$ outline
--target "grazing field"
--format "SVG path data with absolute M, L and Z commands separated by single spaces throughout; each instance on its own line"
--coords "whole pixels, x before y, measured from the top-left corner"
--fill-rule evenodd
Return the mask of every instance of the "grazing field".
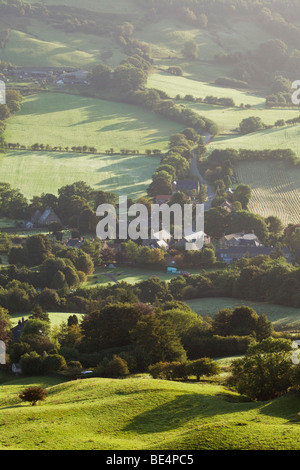
M 223 149 L 227 148 L 240 149 L 251 149 L 255 150 L 274 149 L 292 149 L 298 156 L 300 152 L 300 125 L 293 125 L 291 126 L 286 126 L 282 128 L 277 128 L 264 130 L 245 135 L 228 136 L 224 137 L 221 136 L 212 141 L 209 147 L 209 153 L 215 149 Z M 284 114 L 283 110 L 282 114 Z
M 122 11 L 120 12 L 120 4 L 117 2 L 113 2 L 110 0 L 85 0 L 84 7 L 81 0 L 24 0 L 28 3 L 42 3 L 46 5 L 64 5 L 68 7 L 83 8 L 87 10 L 103 13 L 118 13 L 116 14 L 122 13 L 126 14 L 131 13 L 135 13 L 139 8 L 134 0 L 122 0 Z
M 249 210 L 266 217 L 273 215 L 279 217 L 285 226 L 291 223 L 299 224 L 300 218 L 300 167 L 294 167 L 282 162 L 272 162 L 251 161 L 247 162 L 240 162 L 235 165 L 235 171 L 239 182 L 250 185 L 252 192 L 252 197 L 249 204 Z
M 9 62 L 21 66 L 72 66 L 85 67 L 89 64 L 95 63 L 98 55 L 94 55 L 87 46 L 87 50 L 80 50 L 70 44 L 61 42 L 58 38 L 54 40 L 55 36 L 53 32 L 53 38 L 49 40 L 39 38 L 25 32 L 16 30 L 12 30 L 8 41 L 4 50 L 0 50 L 0 60 Z M 58 37 L 62 34 L 58 32 Z
M 113 269 L 105 268 L 97 268 L 93 274 L 88 279 L 84 286 L 85 287 L 94 287 L 98 285 L 105 285 L 111 283 L 117 282 L 124 281 L 130 284 L 135 284 L 142 281 L 149 279 L 153 276 L 157 276 L 160 280 L 165 281 L 169 281 L 179 276 L 179 274 L 168 273 L 165 268 L 158 269 L 146 267 L 122 267 L 124 266 Z M 191 274 L 199 274 L 199 269 L 187 269 L 182 271 L 182 273 L 187 272 Z
M 170 136 L 183 128 L 179 125 L 157 116 L 153 113 L 136 106 L 83 97 L 61 93 L 42 93 L 31 95 L 24 100 L 21 111 L 7 121 L 7 129 L 5 136 L 7 142 L 18 142 L 22 145 L 32 145 L 38 142 L 46 145 L 67 147 L 88 145 L 96 147 L 99 152 L 103 152 L 113 147 L 117 153 L 121 148 L 136 150 L 142 153 L 147 149 L 155 149 L 166 150 Z
M 233 309 L 242 305 L 248 306 L 254 309 L 259 314 L 266 314 L 269 320 L 273 323 L 274 327 L 285 327 L 290 326 L 294 328 L 300 328 L 300 309 L 261 302 L 255 302 L 241 299 L 225 298 L 200 298 L 198 299 L 186 300 L 185 303 L 190 306 L 191 309 L 202 316 L 212 316 L 222 309 L 227 308 Z
M 151 177 L 159 163 L 159 158 L 142 156 L 124 156 L 116 155 L 112 156 L 55 152 L 38 152 L 16 151 L 0 157 L 0 167 L 1 181 L 10 183 L 13 188 L 18 188 L 27 198 L 44 193 L 57 194 L 58 189 L 68 184 L 72 184 L 76 181 L 84 181 L 96 189 L 115 192 L 120 195 L 128 195 L 134 199 L 144 194 L 151 181 Z
M 193 96 L 196 98 L 204 98 L 207 96 L 214 96 L 219 98 L 223 97 L 232 98 L 237 106 L 241 104 L 248 104 L 254 107 L 262 107 L 266 99 L 251 92 L 250 92 L 221 87 L 213 84 L 190 79 L 185 77 L 179 77 L 170 75 L 166 73 L 154 73 L 149 78 L 148 83 L 148 87 L 161 90 L 167 93 L 171 98 L 175 98 L 178 93 L 182 97 L 188 94 Z
M 236 20 L 227 25 L 225 20 L 221 28 L 210 24 L 208 28 L 195 28 L 184 23 L 175 18 L 169 18 L 157 18 L 152 24 L 144 24 L 143 27 L 136 28 L 135 35 L 139 40 L 144 41 L 151 45 L 155 65 L 158 69 L 165 70 L 170 66 L 179 66 L 183 69 L 185 76 L 195 80 L 208 81 L 212 81 L 221 76 L 232 76 L 232 66 L 220 65 L 214 61 L 214 56 L 221 52 L 225 52 L 246 51 L 250 48 L 256 48 L 263 42 L 272 37 L 252 22 Z M 184 57 L 182 53 L 183 44 L 191 40 L 195 41 L 198 47 L 198 54 L 196 60 L 189 60 Z
M 133 267 L 118 267 L 114 269 L 97 268 L 94 272 L 93 275 L 89 276 L 88 279 L 84 285 L 84 287 L 95 287 L 98 285 L 106 285 L 112 283 L 124 281 L 132 285 L 150 278 L 153 276 L 157 276 L 160 280 L 165 281 L 169 281 L 178 275 L 167 273 L 165 269 L 157 270 L 159 269 L 150 269 L 146 267 L 141 268 Z
M 2 381 L 0 393 L 0 448 L 12 450 L 146 450 L 246 450 L 299 449 L 300 428 L 297 424 L 299 420 L 298 394 L 292 393 L 268 402 L 248 402 L 241 400 L 239 395 L 218 384 L 211 384 L 204 381 L 198 383 L 184 383 L 150 379 L 146 375 L 123 380 L 92 378 L 62 383 L 58 383 L 58 379 L 50 377 L 32 378 L 13 378 L 9 381 Z M 42 386 L 48 390 L 47 400 L 34 407 L 21 401 L 17 396 L 26 388 L 33 385 Z
M 268 109 L 264 108 L 264 105 L 259 106 L 249 109 L 242 109 L 238 107 L 234 107 L 228 108 L 215 105 L 203 104 L 198 104 L 186 102 L 179 102 L 182 104 L 203 116 L 214 121 L 218 126 L 221 134 L 227 134 L 239 132 L 239 126 L 242 120 L 251 117 L 258 117 L 267 125 L 274 125 L 276 121 L 281 119 L 286 120 L 297 118 L 299 117 L 299 111 L 297 107 L 287 108 L 276 108 Z M 286 127 L 285 129 L 290 131 L 291 127 Z M 215 141 L 211 144 L 214 145 Z M 238 138 L 239 136 L 233 136 Z M 280 129 L 282 132 L 283 128 Z M 230 145 L 232 147 L 231 142 Z
M 74 315 L 74 313 L 64 312 L 49 312 L 49 315 L 51 328 L 61 325 L 61 323 L 67 323 L 67 321 L 70 315 Z M 11 321 L 13 325 L 13 326 L 17 325 L 19 320 L 22 320 L 22 316 L 26 320 L 29 318 L 30 314 L 15 314 L 11 315 Z M 75 313 L 75 315 L 78 317 L 79 323 L 82 318 L 84 314 Z

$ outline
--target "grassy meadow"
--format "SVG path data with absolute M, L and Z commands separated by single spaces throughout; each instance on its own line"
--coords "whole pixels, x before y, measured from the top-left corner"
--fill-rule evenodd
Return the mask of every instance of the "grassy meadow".
M 74 315 L 74 313 L 66 312 L 49 312 L 49 315 L 51 328 L 61 325 L 63 323 L 67 323 L 67 321 L 70 315 Z M 17 325 L 19 320 L 23 321 L 22 320 L 23 316 L 26 321 L 29 318 L 30 314 L 15 314 L 11 315 L 11 321 L 14 327 L 15 326 Z M 84 314 L 75 313 L 75 315 L 78 317 L 79 323 L 82 318 Z
M 277 120 L 281 119 L 285 120 L 293 119 L 299 117 L 299 111 L 296 107 L 288 108 L 276 108 L 268 109 L 264 107 L 264 104 L 248 109 L 242 109 L 238 107 L 225 108 L 221 106 L 205 104 L 199 104 L 183 102 L 185 106 L 200 114 L 214 121 L 219 127 L 221 140 L 226 137 L 230 139 L 238 137 L 239 128 L 240 123 L 245 119 L 251 117 L 255 117 L 260 118 L 265 125 L 269 126 L 273 126 Z M 290 133 L 291 125 L 284 128 L 276 128 L 276 130 L 288 130 Z M 246 140 L 246 136 L 241 136 L 240 144 L 242 145 L 243 141 Z M 231 141 L 227 144 L 232 148 Z M 220 141 L 225 144 L 225 140 Z M 213 147 L 215 142 L 211 143 Z M 229 134 L 235 134 L 234 136 Z
M 7 121 L 7 129 L 5 136 L 7 142 L 18 142 L 22 145 L 32 145 L 37 142 L 46 145 L 67 147 L 88 145 L 96 147 L 99 152 L 114 147 L 115 152 L 123 148 L 140 151 L 141 154 L 147 149 L 155 149 L 166 150 L 169 138 L 172 134 L 178 132 L 182 127 L 163 118 L 159 118 L 155 114 L 136 106 L 61 93 L 41 93 L 39 94 L 31 95 L 24 100 L 21 111 Z
M 193 299 L 184 301 L 191 309 L 202 316 L 213 316 L 220 310 L 226 308 L 232 309 L 244 305 L 254 309 L 259 314 L 265 314 L 272 323 L 275 328 L 286 327 L 291 327 L 296 329 L 300 329 L 300 309 L 272 304 L 264 302 L 255 302 L 242 299 L 224 298 L 200 298 L 198 299 Z
M 101 2 L 98 0 L 86 0 L 84 3 L 84 8 L 87 10 L 103 13 L 120 13 L 120 6 L 116 3 L 109 0 L 101 0 Z M 82 4 L 81 0 L 26 0 L 27 3 L 42 3 L 48 6 L 55 5 L 64 5 L 69 7 L 82 8 Z M 133 0 L 122 0 L 122 13 L 126 14 L 130 14 L 135 13 L 138 9 L 136 2 Z
M 58 384 L 58 379 L 46 377 L 32 378 L 13 378 L 7 382 L 3 382 L 0 391 L 0 449 L 15 450 L 169 450 L 230 450 L 235 449 L 246 450 L 299 449 L 300 428 L 298 427 L 299 395 L 291 393 L 278 399 L 266 402 L 249 402 L 242 400 L 239 395 L 216 383 L 184 383 L 150 379 L 146 376 L 129 378 L 125 380 L 93 378 Z M 24 388 L 34 384 L 47 388 L 48 396 L 45 402 L 41 402 L 34 407 L 21 401 L 17 396 Z
M 27 198 L 44 193 L 57 194 L 58 189 L 68 184 L 72 184 L 76 181 L 84 181 L 96 189 L 107 191 L 112 191 L 120 195 L 128 195 L 134 198 L 144 195 L 151 181 L 151 177 L 159 163 L 159 157 L 112 155 L 114 156 L 57 152 L 39 152 L 15 151 L 0 156 L 0 165 L 1 181 L 10 183 L 13 188 L 18 188 Z
M 173 76 L 163 72 L 157 72 L 150 75 L 147 86 L 151 88 L 159 89 L 167 93 L 171 98 L 175 98 L 177 94 L 183 97 L 188 94 L 193 96 L 196 98 L 205 98 L 206 96 L 210 96 L 232 98 L 237 106 L 241 104 L 248 104 L 254 107 L 262 107 L 266 100 L 261 96 L 257 95 L 252 92 L 244 91 L 221 87 L 210 82 L 200 81 L 183 76 L 181 77 Z
M 255 150 L 274 149 L 292 149 L 297 154 L 299 154 L 300 146 L 300 142 L 299 138 L 300 134 L 300 125 L 293 125 L 280 128 L 268 129 L 246 135 L 220 136 L 211 143 L 208 150 L 210 152 L 215 149 L 223 149 L 227 148 L 240 149 L 251 149 Z M 283 110 L 282 114 L 284 114 Z

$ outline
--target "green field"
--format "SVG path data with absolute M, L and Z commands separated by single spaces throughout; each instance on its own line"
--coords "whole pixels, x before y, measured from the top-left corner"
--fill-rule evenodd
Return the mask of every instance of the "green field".
M 51 328 L 61 325 L 62 323 L 66 323 L 70 315 L 74 315 L 74 313 L 66 312 L 49 312 L 49 316 L 50 320 Z M 29 318 L 30 314 L 15 314 L 11 315 L 11 321 L 14 327 L 15 326 L 17 325 L 19 320 L 23 321 L 22 320 L 22 316 L 26 320 Z M 79 321 L 81 320 L 84 314 L 80 314 L 76 313 L 75 315 L 77 316 Z
M 211 23 L 208 28 L 195 28 L 186 24 L 175 18 L 170 17 L 168 18 L 156 18 L 154 22 L 150 24 L 145 24 L 140 28 L 136 28 L 135 35 L 141 40 L 150 44 L 153 52 L 154 62 L 155 66 L 161 70 L 165 70 L 170 66 L 179 66 L 183 69 L 185 76 L 194 80 L 208 81 L 212 81 L 221 76 L 232 76 L 232 66 L 222 65 L 218 64 L 214 61 L 214 57 L 217 53 L 226 52 L 246 51 L 250 48 L 256 48 L 263 42 L 271 38 L 269 34 L 265 32 L 257 25 L 252 22 L 237 20 L 227 24 L 225 20 L 221 28 Z M 195 41 L 198 47 L 198 56 L 196 60 L 187 60 L 182 53 L 183 44 L 191 40 Z
M 222 309 L 227 308 L 233 309 L 239 306 L 244 305 L 251 307 L 259 314 L 266 314 L 269 320 L 273 323 L 274 327 L 290 326 L 294 328 L 300 328 L 300 309 L 261 302 L 257 302 L 240 299 L 226 298 L 203 298 L 199 299 L 185 300 L 185 303 L 190 306 L 191 309 L 202 316 L 212 316 Z
M 120 5 L 110 0 L 85 0 L 84 4 L 84 8 L 91 11 L 109 13 L 115 13 L 119 14 L 122 13 L 126 14 L 135 13 L 138 8 L 136 2 L 133 0 L 122 0 L 122 9 L 120 12 Z M 42 3 L 46 5 L 65 5 L 69 7 L 83 8 L 82 0 L 26 0 L 27 3 Z
M 0 391 L 0 448 L 12 450 L 148 450 L 230 450 L 235 449 L 246 450 L 299 449 L 300 428 L 298 426 L 299 399 L 297 394 L 292 393 L 272 401 L 264 402 L 247 402 L 240 400 L 239 395 L 220 385 L 202 382 L 198 384 L 154 380 L 143 376 L 124 380 L 92 378 L 59 384 L 57 379 L 47 377 L 24 379 L 15 379 L 2 383 Z M 20 401 L 18 394 L 32 384 L 47 387 L 48 395 L 47 400 L 33 407 Z
M 97 268 L 93 274 L 89 277 L 87 281 L 84 285 L 86 287 L 94 287 L 98 285 L 106 285 L 118 281 L 124 281 L 130 284 L 135 284 L 142 281 L 146 280 L 153 276 L 157 276 L 160 280 L 169 282 L 172 279 L 176 278 L 179 274 L 174 274 L 168 273 L 166 268 L 157 269 L 145 267 L 118 267 L 114 269 L 104 268 Z M 188 272 L 191 274 L 199 274 L 199 269 L 185 269 L 181 272 Z
M 154 73 L 149 78 L 147 87 L 159 89 L 167 93 L 171 98 L 175 98 L 178 93 L 182 97 L 188 94 L 193 96 L 196 98 L 204 98 L 207 96 L 214 96 L 219 98 L 223 97 L 232 98 L 237 106 L 241 104 L 248 104 L 254 107 L 262 107 L 265 102 L 265 98 L 250 92 L 221 87 L 210 83 L 194 80 L 184 77 L 180 77 L 172 76 L 166 73 Z
M 183 104 L 187 107 L 209 119 L 213 120 L 218 126 L 221 134 L 239 133 L 239 126 L 242 120 L 251 117 L 259 117 L 266 126 L 274 125 L 276 121 L 281 119 L 286 120 L 297 118 L 299 117 L 299 111 L 297 107 L 287 108 L 278 108 L 266 109 L 263 104 L 250 109 L 242 109 L 238 107 L 225 108 L 221 106 L 205 104 L 197 104 L 185 102 Z M 281 131 L 286 130 L 290 131 L 291 127 L 280 128 Z M 241 139 L 246 140 L 246 136 L 240 137 Z M 231 138 L 230 134 L 229 136 L 225 138 Z M 233 138 L 237 138 L 236 134 Z M 231 140 L 229 145 L 231 146 Z
M 38 152 L 16 151 L 0 157 L 0 167 L 1 181 L 10 183 L 13 188 L 18 188 L 27 198 L 44 193 L 57 194 L 58 189 L 68 184 L 72 184 L 76 181 L 84 181 L 96 189 L 107 191 L 112 191 L 120 195 L 128 195 L 134 198 L 144 195 L 151 181 L 151 177 L 159 163 L 159 159 L 155 157 L 137 156 L 124 156 L 116 155 L 112 156 L 54 152 Z
M 300 125 L 294 125 L 292 126 L 288 126 L 281 128 L 277 128 L 264 130 L 245 135 L 237 135 L 230 137 L 223 137 L 221 136 L 215 139 L 209 146 L 209 153 L 215 149 L 223 149 L 227 148 L 240 149 L 251 149 L 255 150 L 274 149 L 292 149 L 295 153 L 299 155 L 300 147 Z M 283 110 L 281 114 L 285 114 Z
M 272 215 L 279 217 L 285 226 L 290 223 L 298 224 L 300 219 L 299 206 L 300 208 L 300 167 L 296 167 L 280 162 L 264 162 L 258 161 L 256 162 L 240 162 L 235 165 L 235 171 L 239 181 L 244 184 L 250 185 L 252 192 L 252 196 L 249 205 L 249 210 L 254 213 L 267 217 Z
M 19 113 L 7 121 L 7 129 L 5 136 L 7 142 L 18 142 L 22 145 L 32 145 L 37 142 L 46 145 L 67 147 L 88 145 L 96 147 L 100 153 L 112 147 L 117 151 L 123 148 L 140 151 L 141 154 L 147 149 L 157 149 L 166 150 L 170 136 L 182 129 L 182 127 L 139 107 L 130 105 L 60 93 L 46 93 L 28 96 L 25 100 Z

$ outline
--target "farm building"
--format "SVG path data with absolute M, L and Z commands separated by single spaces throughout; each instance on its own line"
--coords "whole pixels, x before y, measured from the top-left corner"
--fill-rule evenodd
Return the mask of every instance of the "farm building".
M 155 199 L 156 204 L 160 204 L 159 205 L 168 203 L 168 201 L 169 203 L 172 197 L 171 195 L 157 195 Z
M 219 241 L 219 249 L 223 249 L 235 246 L 243 245 L 250 246 L 262 246 L 257 236 L 253 233 L 246 234 L 243 232 L 239 232 L 241 233 L 235 233 L 226 235 L 222 237 Z
M 61 222 L 59 218 L 52 209 L 48 208 L 42 213 L 38 210 L 34 213 L 31 219 L 31 221 L 34 225 L 41 226 L 49 226 L 51 223 L 56 222 L 61 224 Z
M 239 246 L 232 246 L 228 248 L 222 249 L 217 249 L 216 252 L 217 259 L 224 262 L 229 263 L 237 261 L 242 258 L 252 258 L 258 256 L 268 256 L 272 253 L 273 249 L 272 247 L 266 247 L 261 245 L 259 246 L 251 246 L 241 245 Z M 286 247 L 282 250 L 287 262 L 292 262 L 292 257 L 290 252 Z
M 203 240 L 204 244 L 205 245 L 206 245 L 210 244 L 211 240 L 211 239 L 207 234 L 202 231 L 199 232 L 190 234 L 191 235 L 186 235 L 174 245 L 175 250 L 177 247 L 178 249 L 186 247 L 186 243 L 190 243 L 194 245 L 194 249 L 195 251 L 199 249 L 196 242 L 200 239 L 201 240 Z
M 225 209 L 227 212 L 231 213 L 232 211 L 232 205 L 229 201 L 225 200 L 221 205 L 221 207 Z
M 72 248 L 80 248 L 83 242 L 83 239 L 73 238 L 75 239 L 70 239 L 66 242 L 66 246 Z
M 183 192 L 189 194 L 191 194 L 195 192 L 199 194 L 201 187 L 199 180 L 178 180 L 178 181 L 174 183 L 174 190 L 179 192 Z

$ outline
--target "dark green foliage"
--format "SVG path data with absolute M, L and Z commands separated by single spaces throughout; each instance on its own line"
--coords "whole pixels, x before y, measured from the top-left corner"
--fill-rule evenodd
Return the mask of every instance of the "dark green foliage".
M 19 395 L 19 398 L 23 401 L 29 402 L 34 406 L 36 405 L 38 401 L 44 401 L 46 398 L 48 394 L 47 390 L 41 387 L 30 387 L 26 389 Z
M 253 400 L 269 400 L 285 393 L 293 384 L 295 367 L 292 362 L 291 340 L 268 338 L 260 344 L 250 347 L 243 359 L 238 360 L 233 363 L 233 371 L 232 382 L 236 387 L 239 393 L 246 395 Z

